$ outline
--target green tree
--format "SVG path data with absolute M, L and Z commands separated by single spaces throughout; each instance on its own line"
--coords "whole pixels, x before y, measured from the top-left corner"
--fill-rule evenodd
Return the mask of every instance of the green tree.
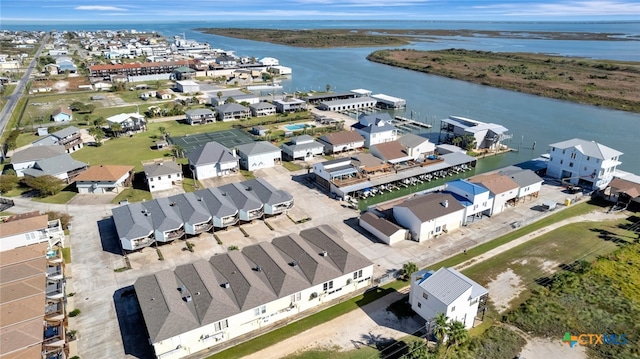
M 100 127 L 93 127 L 88 129 L 88 133 L 94 138 L 96 145 L 96 146 L 100 147 L 105 136 L 105 134 L 102 128 Z
M 62 227 L 64 229 L 68 229 L 68 226 L 74 217 L 69 214 L 65 212 L 51 211 L 47 211 L 46 213 L 48 217 L 48 220 L 54 220 L 59 219 Z
M 96 127 L 103 127 L 106 123 L 107 122 L 105 118 L 101 116 L 100 116 L 95 119 L 94 118 L 93 125 Z
M 433 322 L 434 328 L 433 333 L 436 338 L 439 346 L 443 343 L 447 337 L 449 332 L 448 321 L 447 316 L 443 313 L 438 313 L 435 318 Z
M 229 97 L 225 100 L 225 103 L 236 103 L 236 100 L 232 97 L 231 96 Z
M 419 269 L 417 265 L 412 262 L 408 262 L 404 264 L 401 270 L 401 274 L 404 280 L 410 280 L 412 274 L 418 271 Z
M 179 145 L 174 145 L 172 149 L 172 151 L 173 155 L 177 158 L 182 158 L 184 155 L 184 148 Z
M 331 86 L 332 85 L 328 84 L 324 87 L 326 88 L 326 92 L 330 92 L 331 88 Z
M 14 189 L 17 184 L 19 180 L 15 173 L 12 175 L 7 174 L 1 175 L 0 176 L 0 193 L 4 194 Z
M 407 354 L 403 355 L 400 359 L 428 359 L 435 358 L 434 354 L 429 352 L 426 340 L 421 340 L 417 341 L 413 341 L 408 344 L 407 349 Z
M 161 125 L 158 129 L 164 139 L 166 136 L 166 132 L 167 134 L 166 128 L 162 126 Z
M 462 345 L 466 343 L 469 339 L 469 335 L 463 323 L 459 321 L 455 320 L 448 323 L 447 327 L 448 335 L 447 344 L 447 348 L 445 352 L 445 359 L 451 349 L 455 350 Z
M 57 194 L 63 189 L 65 185 L 64 181 L 60 180 L 60 179 L 50 175 L 44 175 L 37 177 L 28 177 L 24 180 L 26 185 L 34 190 L 38 191 L 40 196 L 44 197 Z
M 113 133 L 115 137 L 119 137 L 119 136 L 123 129 L 121 124 L 117 123 L 113 123 L 110 125 L 110 129 Z

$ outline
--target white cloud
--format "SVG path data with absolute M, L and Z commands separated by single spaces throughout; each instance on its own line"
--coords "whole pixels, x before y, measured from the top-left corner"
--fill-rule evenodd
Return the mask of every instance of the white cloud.
M 587 1 L 566 1 L 555 3 L 541 3 L 537 2 L 525 3 L 509 3 L 490 5 L 472 6 L 473 9 L 495 14 L 500 14 L 506 16 L 546 16 L 550 17 L 563 16 L 598 16 L 633 15 L 635 14 L 640 15 L 640 2 L 608 1 Z
M 77 6 L 73 9 L 77 10 L 96 11 L 127 11 L 127 9 L 119 7 L 110 6 L 92 5 L 85 5 L 83 6 Z

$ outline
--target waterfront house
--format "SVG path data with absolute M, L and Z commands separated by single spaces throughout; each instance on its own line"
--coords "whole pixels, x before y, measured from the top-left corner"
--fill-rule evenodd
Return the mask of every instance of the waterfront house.
M 512 137 L 504 126 L 491 123 L 486 123 L 458 116 L 449 116 L 449 118 L 441 120 L 440 136 L 440 142 L 445 143 L 455 143 L 457 138 L 473 138 L 475 145 L 473 149 L 478 150 L 478 149 L 494 151 L 501 149 L 504 141 Z
M 532 170 L 524 169 L 514 166 L 509 166 L 500 170 L 499 173 L 510 177 L 519 187 L 516 202 L 524 202 L 528 198 L 537 198 L 541 189 L 542 184 L 544 180 L 537 175 Z
M 316 107 L 321 110 L 338 112 L 343 111 L 361 111 L 373 108 L 377 104 L 376 100 L 369 97 L 357 97 L 353 98 L 337 99 L 333 100 L 323 101 Z
M 397 141 L 403 146 L 406 153 L 414 160 L 426 157 L 434 154 L 435 150 L 435 144 L 431 143 L 427 138 L 411 133 L 407 133 L 399 137 Z
M 490 196 L 493 200 L 493 205 L 488 215 L 493 215 L 498 214 L 507 209 L 509 205 L 514 206 L 519 190 L 519 185 L 508 176 L 500 173 L 493 173 L 491 174 L 481 174 L 469 178 L 469 182 L 478 184 L 486 188 L 490 191 Z
M 493 198 L 490 197 L 490 191 L 484 187 L 464 179 L 458 179 L 446 183 L 446 190 L 454 194 L 455 198 L 465 207 L 465 214 L 463 222 L 463 226 L 477 219 L 481 219 L 483 215 L 491 216 L 491 210 L 493 206 Z
M 371 154 L 389 163 L 394 164 L 401 163 L 413 160 L 413 158 L 404 147 L 399 141 L 392 141 L 371 145 L 369 148 Z
M 358 122 L 350 127 L 364 137 L 365 141 L 364 147 L 369 148 L 373 145 L 393 141 L 397 138 L 397 129 L 391 124 L 392 120 L 390 116 L 386 113 L 376 113 L 372 114 L 361 114 L 358 118 Z
M 583 187 L 589 190 L 600 190 L 606 188 L 615 175 L 617 166 L 621 164 L 619 158 L 623 153 L 594 141 L 589 141 L 575 138 L 569 140 L 551 144 L 549 152 L 550 157 L 547 167 L 547 175 L 552 178 L 562 179 L 564 183 L 576 185 Z
M 330 154 L 360 149 L 365 145 L 365 138 L 356 131 L 339 131 L 341 132 L 329 133 L 318 138 L 318 142 L 324 145 L 324 153 Z
M 438 314 L 443 313 L 449 321 L 459 321 L 468 329 L 473 327 L 476 318 L 480 313 L 484 314 L 488 298 L 488 290 L 453 268 L 442 267 L 436 272 L 424 270 L 412 274 L 409 298 L 409 303 L 414 312 L 415 312 L 428 322 L 432 322 Z

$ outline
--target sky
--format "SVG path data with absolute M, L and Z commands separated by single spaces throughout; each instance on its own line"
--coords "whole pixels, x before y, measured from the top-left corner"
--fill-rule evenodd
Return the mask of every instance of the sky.
M 50 22 L 111 23 L 126 22 L 133 23 L 146 22 L 240 20 L 302 20 L 306 19 L 321 20 L 442 20 L 485 21 L 597 21 L 640 20 L 640 1 L 626 0 L 346 0 L 198 0 L 183 1 L 149 0 L 0 0 L 0 29 L 2 23 L 32 23 L 42 21 Z

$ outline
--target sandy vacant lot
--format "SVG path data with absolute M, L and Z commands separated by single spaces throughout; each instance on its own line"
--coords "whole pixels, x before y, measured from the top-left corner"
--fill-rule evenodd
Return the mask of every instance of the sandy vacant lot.
M 519 295 L 525 288 L 520 277 L 509 268 L 508 270 L 500 274 L 486 286 L 490 294 L 489 299 L 494 305 L 498 312 L 502 313 L 510 307 L 510 302 L 519 296 Z

